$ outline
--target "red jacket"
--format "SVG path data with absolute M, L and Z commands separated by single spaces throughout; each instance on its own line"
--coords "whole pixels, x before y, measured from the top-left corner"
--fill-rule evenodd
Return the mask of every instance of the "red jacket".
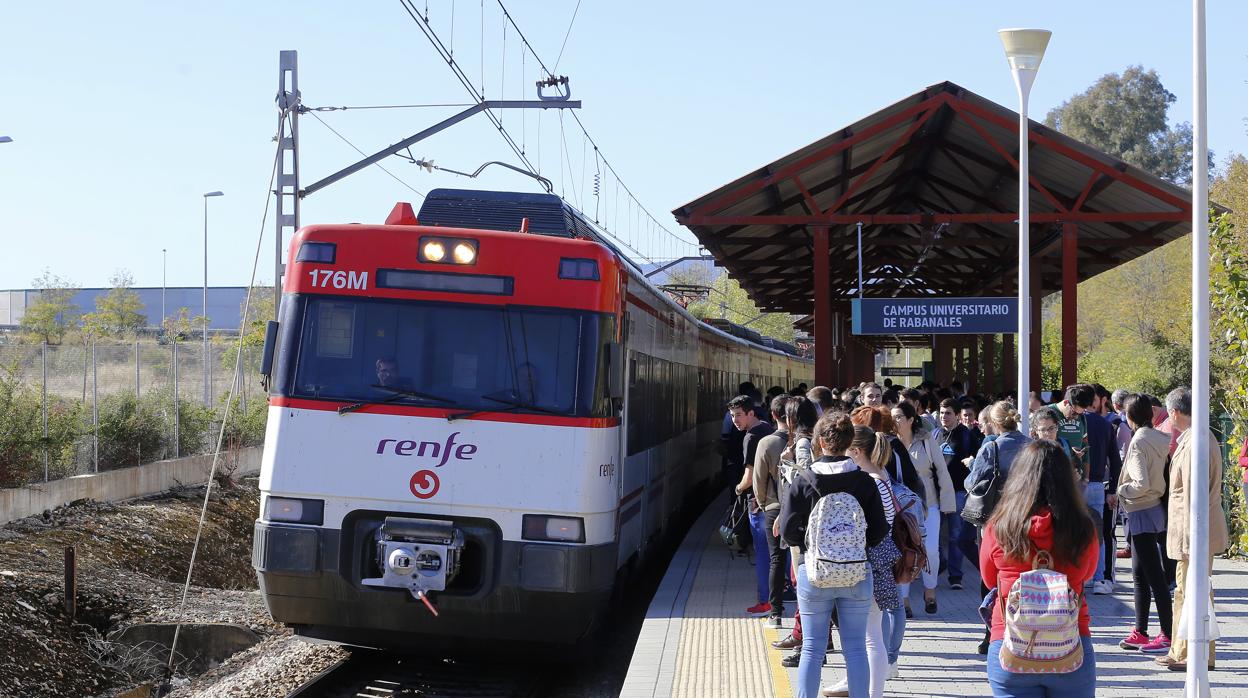
M 1239 466 L 1244 469 L 1243 478 L 1243 482 L 1248 486 L 1248 438 L 1246 438 L 1239 453 L 1238 460 Z
M 1004 622 L 1001 612 L 1001 598 L 1005 598 L 1021 573 L 1032 569 L 1031 563 L 1017 560 L 1007 560 L 990 524 L 985 529 L 980 549 L 980 570 L 986 586 L 998 588 L 1000 596 L 993 608 L 991 632 L 991 640 L 1002 640 L 1004 635 Z M 1065 574 L 1072 588 L 1082 593 L 1084 583 L 1095 574 L 1099 551 L 1095 536 L 1084 550 L 1077 566 L 1056 561 L 1055 569 Z M 1052 517 L 1049 509 L 1045 508 L 1031 518 L 1030 537 L 1037 549 L 1049 549 L 1052 545 Z M 1090 637 L 1088 608 L 1085 600 L 1081 604 L 1079 623 L 1080 636 Z

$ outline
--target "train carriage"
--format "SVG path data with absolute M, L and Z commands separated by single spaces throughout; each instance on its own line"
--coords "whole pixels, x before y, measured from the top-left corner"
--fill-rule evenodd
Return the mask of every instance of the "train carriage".
M 717 477 L 720 462 L 715 449 L 725 402 L 740 381 L 787 385 L 810 380 L 812 365 L 785 347 L 699 322 L 652 285 L 577 212 L 554 195 L 438 190 L 430 193 L 418 217 L 401 203 L 383 225 L 317 225 L 301 228 L 292 241 L 279 324 L 265 357 L 271 396 L 261 478 L 261 514 L 255 525 L 253 561 L 270 614 L 304 636 L 374 647 L 479 651 L 491 639 L 573 643 L 594 628 L 624 572 L 637 564 L 689 494 Z

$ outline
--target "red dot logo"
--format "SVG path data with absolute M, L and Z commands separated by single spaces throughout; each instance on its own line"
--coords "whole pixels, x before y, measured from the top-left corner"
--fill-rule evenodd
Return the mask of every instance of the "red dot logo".
M 409 484 L 412 494 L 419 499 L 427 499 L 431 498 L 438 492 L 440 485 L 439 479 L 434 471 L 430 470 L 422 470 L 415 473 L 412 477 Z

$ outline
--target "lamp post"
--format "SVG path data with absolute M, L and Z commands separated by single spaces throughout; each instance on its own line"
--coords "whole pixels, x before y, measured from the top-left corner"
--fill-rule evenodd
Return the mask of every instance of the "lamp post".
M 203 366 L 203 398 L 205 406 L 211 406 L 211 394 L 210 387 L 211 375 L 208 334 L 209 330 L 209 323 L 207 306 L 208 298 L 208 198 L 213 197 L 219 197 L 225 195 L 220 191 L 214 191 L 203 194 L 204 208 L 204 274 L 202 304 L 203 326 L 203 352 L 202 356 Z
M 1019 428 L 1022 433 L 1028 433 L 1029 414 L 1024 406 L 1028 401 L 1030 362 L 1030 305 L 1029 301 L 1030 278 L 1029 191 L 1028 106 L 1029 94 L 1051 35 L 1051 31 L 1039 29 L 1004 29 L 999 32 L 1019 95 L 1019 235 L 1018 314 L 1017 366 L 1018 370 L 1018 396 L 1021 418 Z
M 12 138 L 8 136 L 0 136 L 0 143 L 8 143 L 13 142 Z
M 167 249 L 162 248 L 162 282 L 161 305 L 162 312 L 159 327 L 163 329 L 164 323 L 167 317 L 166 295 L 167 283 Z

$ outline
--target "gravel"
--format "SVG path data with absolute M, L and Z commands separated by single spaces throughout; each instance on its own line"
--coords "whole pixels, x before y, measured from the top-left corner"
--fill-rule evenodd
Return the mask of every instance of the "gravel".
M 270 698 L 283 696 L 339 660 L 347 656 L 347 651 L 337 646 L 310 643 L 289 635 L 268 638 L 251 649 L 235 655 L 216 668 L 195 679 L 187 686 L 174 690 L 169 698 L 208 697 Z

